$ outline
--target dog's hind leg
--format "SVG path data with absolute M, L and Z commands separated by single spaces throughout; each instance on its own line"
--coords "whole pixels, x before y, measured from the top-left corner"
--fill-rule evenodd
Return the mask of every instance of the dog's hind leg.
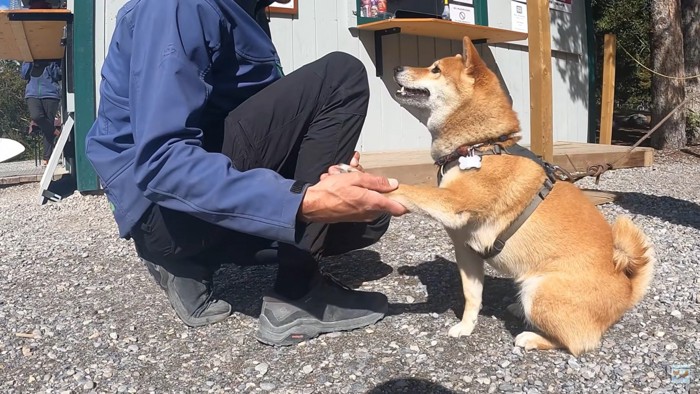
M 527 320 L 540 334 L 525 332 L 516 337 L 516 345 L 531 349 L 542 349 L 565 348 L 575 356 L 597 348 L 603 333 L 622 313 L 615 298 L 616 286 L 613 281 L 604 281 L 598 278 L 590 280 L 561 273 L 529 277 L 521 282 L 521 299 Z
M 471 334 L 476 325 L 482 301 L 482 297 L 484 278 L 484 261 L 473 251 L 465 247 L 463 242 L 464 234 L 460 235 L 460 231 L 453 231 L 447 230 L 452 239 L 455 249 L 456 258 L 459 269 L 465 300 L 465 305 L 462 317 L 461 322 L 453 326 L 448 332 L 449 336 L 454 337 L 467 336 Z
M 562 348 L 560 347 L 562 346 L 557 344 L 537 333 L 528 331 L 525 331 L 516 336 L 515 341 L 515 345 L 523 348 L 526 350 L 531 350 L 535 349 L 540 350 L 546 350 Z

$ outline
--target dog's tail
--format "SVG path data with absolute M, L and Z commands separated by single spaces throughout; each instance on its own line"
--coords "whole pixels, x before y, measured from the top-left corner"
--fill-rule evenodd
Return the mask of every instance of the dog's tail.
M 653 247 L 643 232 L 637 227 L 633 223 L 629 218 L 623 216 L 618 218 L 612 226 L 613 240 L 613 262 L 618 272 L 624 272 L 631 282 L 632 290 L 630 303 L 630 307 L 635 305 L 642 299 L 646 292 L 653 275 L 653 270 L 655 262 L 655 256 Z

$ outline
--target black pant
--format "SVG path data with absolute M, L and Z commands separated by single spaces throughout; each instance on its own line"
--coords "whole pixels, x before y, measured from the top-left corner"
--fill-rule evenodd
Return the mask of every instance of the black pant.
M 340 163 L 349 163 L 360 134 L 367 110 L 369 95 L 366 72 L 360 61 L 344 53 L 332 53 L 280 79 L 243 103 L 229 114 L 225 121 L 222 153 L 230 157 L 235 168 L 241 171 L 257 168 L 269 168 L 287 178 L 316 183 L 329 166 Z M 167 264 L 172 261 L 216 265 L 221 262 L 248 264 L 266 250 L 275 250 L 279 266 L 276 289 L 291 297 L 305 291 L 309 280 L 318 269 L 318 260 L 323 256 L 335 255 L 368 246 L 376 242 L 385 232 L 389 224 L 389 216 L 385 215 L 372 223 L 308 224 L 297 244 L 284 244 L 228 230 L 186 214 L 155 206 L 145 216 L 132 234 L 137 250 L 141 256 L 160 264 Z
M 31 120 L 38 126 L 43 137 L 43 160 L 49 160 L 55 145 L 55 140 L 54 129 L 55 131 L 54 121 L 59 105 L 59 99 L 46 98 L 40 99 L 31 97 L 26 99 Z

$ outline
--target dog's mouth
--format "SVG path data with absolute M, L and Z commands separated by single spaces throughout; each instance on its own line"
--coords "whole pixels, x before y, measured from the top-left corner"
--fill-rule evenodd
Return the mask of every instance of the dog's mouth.
M 421 88 L 409 88 L 399 84 L 400 89 L 396 90 L 396 96 L 408 98 L 411 97 L 422 98 L 426 98 L 430 96 L 429 90 Z

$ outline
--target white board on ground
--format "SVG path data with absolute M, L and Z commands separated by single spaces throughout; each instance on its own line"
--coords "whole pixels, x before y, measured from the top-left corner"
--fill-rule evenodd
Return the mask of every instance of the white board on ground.
M 0 163 L 8 160 L 15 157 L 24 152 L 25 148 L 22 144 L 14 140 L 6 138 L 0 138 Z
M 73 117 L 69 115 L 64 122 L 59 138 L 56 144 L 46 167 L 40 183 L 39 197 L 38 201 L 40 205 L 43 205 L 47 199 L 54 201 L 59 201 L 61 196 L 51 192 L 48 189 L 53 178 L 57 164 L 65 146 L 69 136 L 72 131 L 74 123 Z

